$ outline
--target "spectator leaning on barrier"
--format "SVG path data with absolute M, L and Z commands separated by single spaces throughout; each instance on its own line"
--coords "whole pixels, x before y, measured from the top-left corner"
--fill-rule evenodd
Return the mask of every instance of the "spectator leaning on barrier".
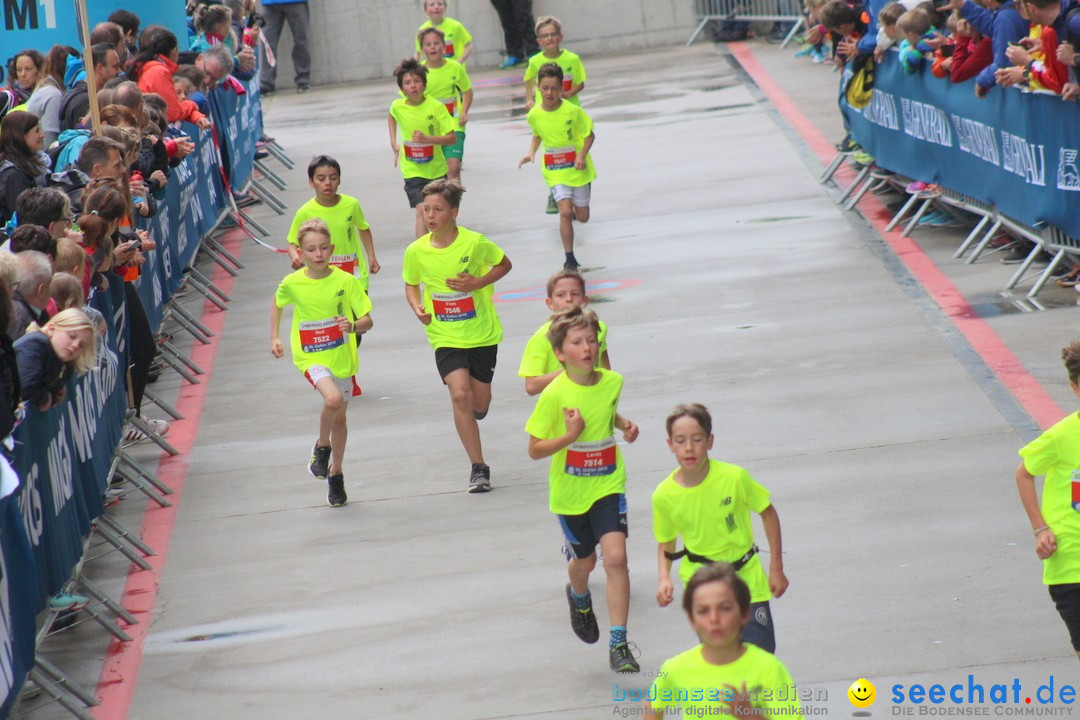
M 65 95 L 60 108 L 61 130 L 73 129 L 79 126 L 89 113 L 89 100 L 84 71 L 64 79 L 69 89 Z M 101 89 L 108 80 L 115 78 L 120 73 L 119 58 L 115 50 L 105 43 L 91 46 L 91 56 L 96 88 Z M 69 62 L 69 70 L 73 66 Z
M 1013 1 L 983 0 L 982 6 L 976 4 L 971 0 L 950 0 L 941 10 L 960 9 L 964 19 L 968 20 L 974 30 L 991 39 L 993 52 L 993 61 L 976 78 L 976 96 L 982 98 L 997 82 L 995 76 L 998 69 L 1006 68 L 1012 65 L 1006 53 L 1010 43 L 1017 43 L 1029 33 L 1029 24 L 1019 13 Z
M 266 23 L 264 28 L 265 38 L 271 52 L 276 53 L 279 39 L 284 25 L 287 20 L 293 38 L 292 59 L 295 72 L 295 81 L 298 92 L 307 92 L 310 88 L 310 53 L 308 47 L 309 8 L 307 0 L 296 1 L 282 0 L 262 0 L 263 13 Z M 276 67 L 265 61 L 261 67 L 260 80 L 261 93 L 265 95 L 275 92 Z
M 0 453 L 10 462 L 12 457 L 9 437 L 15 426 L 16 414 L 21 398 L 17 361 L 12 340 L 7 331 L 13 319 L 12 297 L 17 281 L 17 259 L 9 253 L 0 253 Z
M 78 158 L 75 162 L 50 176 L 50 184 L 66 194 L 75 213 L 79 214 L 82 208 L 83 194 L 86 185 L 92 180 L 101 177 L 121 178 L 125 171 L 123 163 L 123 146 L 110 139 L 98 136 L 90 138 L 83 146 Z
M 145 93 L 157 93 L 167 102 L 167 118 L 170 123 L 183 120 L 195 123 L 201 128 L 210 128 L 211 120 L 201 113 L 192 101 L 179 102 L 172 83 L 172 74 L 177 68 L 177 59 L 179 54 L 177 37 L 172 32 L 162 26 L 151 26 L 141 34 L 139 51 L 128 65 L 127 73 L 130 78 L 138 83 L 139 88 Z
M 7 335 L 14 341 L 22 337 L 31 323 L 42 325 L 48 320 L 44 310 L 50 298 L 50 288 L 52 273 L 52 265 L 45 254 L 34 251 L 25 251 L 16 255 L 17 265 L 17 286 L 12 295 L 13 312 Z
M 1017 10 L 1030 24 L 1029 35 L 1021 40 L 1019 45 L 1007 47 L 1006 54 L 1013 66 L 997 70 L 996 77 L 998 84 L 1004 87 L 1022 85 L 1033 91 L 1046 90 L 1059 94 L 1068 78 L 1068 68 L 1057 58 L 1058 35 L 1054 25 L 1064 14 L 1060 0 L 1021 0 Z

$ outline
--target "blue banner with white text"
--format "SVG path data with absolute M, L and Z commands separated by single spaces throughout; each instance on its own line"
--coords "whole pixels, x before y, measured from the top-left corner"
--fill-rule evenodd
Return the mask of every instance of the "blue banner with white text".
M 1064 102 L 1057 95 L 1023 92 L 1015 88 L 993 88 L 984 100 L 976 98 L 973 81 L 957 84 L 933 77 L 928 68 L 913 76 L 904 76 L 895 53 L 886 53 L 886 59 L 875 67 L 874 91 L 870 104 L 859 111 L 840 101 L 854 139 L 873 156 L 879 166 L 925 182 L 936 183 L 997 207 L 1003 214 L 1034 228 L 1046 222 L 1074 238 L 1080 238 L 1080 214 L 1075 209 L 1080 196 L 1080 111 L 1075 103 Z

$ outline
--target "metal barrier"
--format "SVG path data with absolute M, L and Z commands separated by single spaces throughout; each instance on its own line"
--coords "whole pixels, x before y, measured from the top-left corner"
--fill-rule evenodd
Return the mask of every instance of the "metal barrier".
M 782 43 L 782 47 L 786 46 L 805 22 L 801 1 L 797 0 L 694 0 L 694 11 L 699 23 L 687 42 L 687 46 L 692 45 L 710 21 L 758 21 L 793 22 L 794 24 Z

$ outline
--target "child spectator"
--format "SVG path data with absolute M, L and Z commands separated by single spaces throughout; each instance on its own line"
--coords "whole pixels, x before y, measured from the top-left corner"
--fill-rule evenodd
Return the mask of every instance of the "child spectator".
M 617 373 L 595 366 L 599 356 L 598 321 L 593 312 L 575 306 L 553 320 L 547 336 L 565 372 L 557 377 L 540 393 L 535 408 L 526 425 L 529 458 L 537 460 L 549 457 L 549 508 L 557 515 L 572 556 L 567 565 L 570 582 L 565 586 L 573 633 L 585 643 L 596 643 L 600 634 L 587 581 L 597 562 L 596 545 L 600 545 L 607 582 L 607 601 L 610 624 L 609 665 L 614 672 L 638 672 L 640 668 L 628 646 L 626 627 L 629 613 L 630 587 L 626 548 L 627 534 L 626 471 L 622 455 L 613 435 L 615 428 L 621 431 L 626 442 L 633 443 L 639 435 L 638 426 L 617 412 L 624 379 Z
M 49 261 L 55 265 L 58 243 L 58 239 L 53 237 L 44 226 L 33 224 L 20 224 L 12 234 L 8 248 L 11 253 L 17 254 L 27 250 L 32 250 L 42 253 L 48 257 Z
M 222 44 L 226 45 L 231 52 L 235 52 L 236 43 L 232 30 L 232 14 L 228 7 L 220 4 L 201 5 L 194 16 L 194 24 L 197 35 L 191 40 L 189 48 L 192 52 L 201 53 L 215 45 Z
M 556 63 L 563 71 L 561 97 L 580 107 L 580 100 L 578 96 L 585 86 L 586 72 L 579 56 L 572 52 L 561 48 L 562 30 L 560 21 L 553 16 L 543 16 L 536 22 L 536 35 L 542 51 L 529 58 L 529 63 L 524 74 L 526 110 L 530 109 L 541 100 L 537 85 L 539 69 L 547 63 Z
M 833 36 L 834 52 L 834 60 L 839 66 L 859 54 L 857 45 L 869 30 L 869 15 L 859 7 L 854 7 L 841 0 L 829 0 L 821 9 L 819 14 L 821 21 L 819 32 L 828 32 Z
M 502 339 L 502 327 L 492 299 L 494 284 L 511 270 L 512 264 L 502 249 L 480 234 L 456 225 L 463 188 L 456 180 L 438 180 L 423 187 L 422 209 L 430 232 L 406 247 L 402 272 L 407 300 L 416 317 L 424 326 L 435 355 L 437 369 L 450 394 L 455 427 L 471 463 L 468 491 L 473 494 L 491 490 L 490 468 L 484 461 L 478 421 L 486 417 L 491 401 L 491 383 L 496 365 L 498 344 Z
M 912 75 L 918 72 L 922 65 L 926 54 L 932 52 L 931 47 L 925 42 L 934 36 L 934 30 L 926 13 L 919 9 L 906 11 L 897 21 L 897 28 L 902 37 L 899 47 L 899 58 L 904 75 Z
M 823 34 L 816 28 L 820 24 L 819 13 L 826 0 L 805 0 L 804 7 L 805 20 L 807 28 L 812 28 L 806 35 L 806 46 L 795 53 L 796 57 L 809 56 L 813 62 L 818 63 L 824 62 L 826 58 Z
M 1021 0 L 1018 8 L 1022 16 L 1030 21 L 1030 29 L 1027 37 L 1020 40 L 1019 44 L 1007 48 L 1006 55 L 1013 67 L 999 69 L 995 79 L 1003 86 L 1025 85 L 1030 91 L 1048 91 L 1059 95 L 1068 79 L 1068 69 L 1057 57 L 1058 37 L 1054 27 L 1061 10 L 1060 0 Z
M 54 273 L 68 273 L 76 277 L 79 281 L 84 297 L 89 296 L 90 275 L 87 271 L 88 256 L 85 250 L 75 241 L 66 237 L 58 240 L 54 264 Z
M 276 359 L 285 355 L 279 330 L 283 307 L 294 305 L 290 342 L 295 365 L 320 394 L 323 401 L 318 436 L 307 468 L 314 477 L 328 480 L 328 504 L 336 508 L 347 502 L 343 473 L 343 462 L 347 436 L 347 406 L 355 384 L 353 379 L 358 367 L 356 336 L 372 329 L 371 303 L 356 277 L 329 264 L 334 250 L 327 224 L 318 218 L 306 222 L 299 228 L 298 239 L 304 266 L 284 278 L 277 289 L 271 308 L 271 353 Z
M 900 17 L 906 12 L 913 9 L 917 6 L 916 0 L 904 0 L 904 2 L 891 2 L 884 6 L 878 15 L 878 31 L 874 56 L 875 62 L 880 62 L 883 58 L 885 52 L 901 40 L 902 36 L 896 25 Z
M 1048 586 L 1049 594 L 1069 632 L 1073 648 L 1080 659 L 1080 511 L 1080 499 L 1077 495 L 1077 486 L 1080 475 L 1080 414 L 1072 412 L 1018 452 L 1022 460 L 1014 475 L 1022 505 L 1033 530 L 1036 556 L 1043 561 L 1043 583 Z M 1073 394 L 1080 398 L 1080 339 L 1075 339 L 1062 349 L 1062 357 Z M 1044 476 L 1041 504 L 1035 486 L 1035 476 Z
M 335 159 L 325 155 L 317 155 L 308 166 L 309 183 L 315 191 L 315 197 L 300 207 L 294 217 L 288 236 L 288 251 L 294 271 L 304 267 L 303 253 L 299 243 L 299 230 L 309 219 L 318 218 L 325 222 L 329 230 L 334 252 L 329 263 L 359 278 L 363 290 L 367 293 L 369 286 L 369 274 L 379 273 L 380 266 L 375 256 L 372 234 L 358 200 L 354 197 L 338 193 L 340 182 L 340 165 Z
M 75 373 L 82 375 L 92 366 L 96 350 L 96 337 L 91 319 L 81 310 L 72 308 L 62 311 L 46 323 L 40 331 L 26 333 L 14 343 L 18 365 L 22 399 L 43 412 L 60 404 L 65 396 L 67 380 Z
M 970 0 L 950 0 L 938 10 L 960 9 L 962 17 L 969 21 L 973 29 L 983 36 L 991 38 L 992 43 L 993 59 L 976 77 L 975 90 L 977 97 L 984 97 L 987 92 L 997 84 L 996 75 L 998 69 L 1007 68 L 1012 65 L 1007 56 L 1007 50 L 1011 43 L 1017 43 L 1029 33 L 1030 23 L 1020 15 L 1013 0 L 982 0 L 982 4 L 977 4 Z
M 182 102 L 191 98 L 195 94 L 196 90 L 190 79 L 178 74 L 173 76 L 173 85 L 178 99 Z
M 518 373 L 525 381 L 525 388 L 528 395 L 533 396 L 539 394 L 552 380 L 563 372 L 563 366 L 555 356 L 551 343 L 546 336 L 555 316 L 571 308 L 587 306 L 589 299 L 586 293 L 585 279 L 576 271 L 563 269 L 557 272 L 548 279 L 546 287 L 546 305 L 553 314 L 532 336 L 526 344 Z M 598 332 L 599 352 L 596 359 L 598 367 L 610 370 L 611 366 L 607 348 L 607 328 L 604 322 L 598 320 Z
M 459 21 L 446 16 L 447 0 L 423 0 L 423 8 L 429 19 L 418 28 L 418 33 L 429 27 L 435 27 L 443 32 L 445 44 L 445 58 L 455 60 L 464 65 L 473 51 L 471 34 Z M 415 57 L 418 61 L 423 56 L 419 36 L 417 36 Z
M 446 59 L 443 49 L 444 43 L 442 32 L 436 28 L 428 28 L 420 31 L 419 39 L 424 57 L 423 63 L 428 70 L 426 92 L 444 105 L 454 121 L 454 129 L 457 139 L 455 143 L 443 148 L 448 168 L 448 179 L 460 180 L 460 175 L 465 137 L 464 127 L 468 120 L 468 113 L 473 100 L 473 92 L 470 79 L 465 66 L 453 60 Z
M 55 272 L 50 283 L 50 294 L 56 304 L 58 313 L 71 308 L 80 308 L 86 303 L 81 282 L 75 275 L 65 272 Z
M 958 12 L 954 11 L 948 17 L 946 24 L 948 31 L 948 38 L 934 51 L 934 59 L 931 71 L 934 76 L 942 79 L 949 78 L 955 47 L 957 26 L 960 19 Z
M 776 644 L 769 599 L 783 595 L 789 583 L 783 571 L 780 521 L 768 491 L 754 480 L 744 468 L 708 458 L 713 445 L 712 419 L 705 406 L 695 403 L 676 406 L 666 419 L 668 445 L 680 465 L 657 488 L 652 495 L 654 534 L 658 544 L 659 582 L 657 600 L 661 607 L 668 605 L 674 596 L 670 573 L 673 561 L 681 558 L 679 574 L 684 586 L 699 567 L 717 562 L 729 562 L 751 590 L 750 618 L 742 630 L 742 640 L 774 653 Z M 768 543 L 770 556 L 769 574 L 765 573 L 755 540 L 750 511 L 760 514 Z M 683 538 L 684 548 L 676 553 L 677 538 Z
M 983 36 L 974 29 L 969 21 L 960 17 L 956 22 L 955 43 L 955 49 L 949 65 L 949 77 L 952 82 L 959 83 L 974 78 L 993 61 L 993 51 L 991 39 Z
M 574 221 L 586 223 L 590 217 L 591 182 L 595 179 L 596 173 L 590 152 L 595 138 L 591 119 L 582 108 L 563 99 L 563 69 L 555 63 L 546 63 L 537 74 L 542 103 L 529 111 L 527 118 L 533 133 L 528 153 L 519 160 L 519 168 L 532 161 L 538 149 L 544 144 L 542 174 L 557 205 L 560 218 L 560 235 L 565 255 L 564 269 L 577 270 L 580 266 L 574 254 Z
M 749 588 L 728 563 L 717 563 L 699 568 L 687 583 L 682 603 L 692 628 L 701 641 L 699 645 L 668 660 L 663 664 L 648 694 L 644 717 L 661 720 L 667 708 L 686 717 L 702 717 L 716 713 L 733 717 L 803 717 L 793 680 L 784 664 L 771 654 L 741 641 L 742 629 L 749 620 L 751 609 Z M 692 694 L 686 690 L 699 688 L 705 692 Z
M 399 165 L 404 179 L 404 186 L 411 208 L 415 208 L 415 226 L 416 238 L 424 235 L 426 225 L 421 207 L 422 191 L 431 180 L 446 178 L 448 168 L 442 148 L 456 144 L 455 122 L 442 103 L 426 95 L 427 69 L 413 59 L 405 59 L 395 69 L 394 74 L 399 88 L 406 97 L 393 100 L 388 117 L 388 124 L 391 148 L 394 154 L 394 164 Z

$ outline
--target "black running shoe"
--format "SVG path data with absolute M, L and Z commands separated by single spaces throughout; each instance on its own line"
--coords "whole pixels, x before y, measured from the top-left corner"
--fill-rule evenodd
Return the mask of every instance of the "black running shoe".
M 313 448 L 308 468 L 311 475 L 318 479 L 323 479 L 327 478 L 331 452 L 331 446 L 319 447 L 317 441 Z
M 328 502 L 331 507 L 339 507 L 345 505 L 347 501 L 347 497 L 344 485 L 343 473 L 341 472 L 331 475 L 327 478 L 328 486 Z
M 590 644 L 596 643 L 599 638 L 599 629 L 590 598 L 588 607 L 584 609 L 578 607 L 572 594 L 572 588 L 569 582 L 566 586 L 566 594 L 570 609 L 570 620 L 572 629 L 576 636 L 584 642 Z
M 490 480 L 490 468 L 485 464 L 474 463 L 472 466 L 468 490 L 469 493 L 481 493 L 490 491 L 491 487 Z
M 566 260 L 564 263 L 564 270 L 573 271 L 579 271 L 580 267 L 579 263 L 575 260 Z
M 640 667 L 631 650 L 627 643 L 624 643 L 609 649 L 609 661 L 611 670 L 618 673 L 635 673 L 640 672 Z

